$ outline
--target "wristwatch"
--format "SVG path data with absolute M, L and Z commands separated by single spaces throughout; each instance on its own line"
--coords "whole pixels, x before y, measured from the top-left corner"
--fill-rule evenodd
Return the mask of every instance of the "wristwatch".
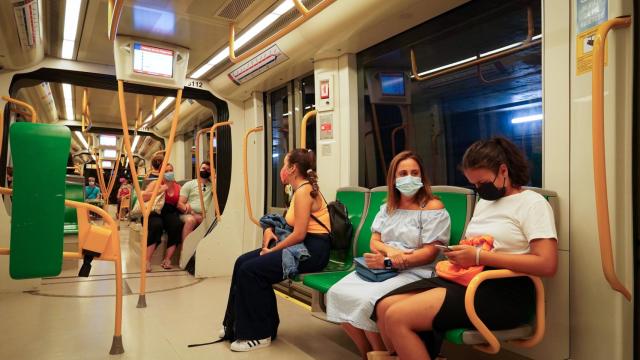
M 393 266 L 391 259 L 387 257 L 385 257 L 384 260 L 384 265 L 385 269 L 392 269 L 392 264 Z

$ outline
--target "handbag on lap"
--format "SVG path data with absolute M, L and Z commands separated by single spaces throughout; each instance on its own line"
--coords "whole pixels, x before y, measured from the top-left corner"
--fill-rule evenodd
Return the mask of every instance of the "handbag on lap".
M 355 269 L 357 274 L 364 280 L 372 282 L 381 282 L 393 277 L 398 274 L 397 270 L 393 269 L 370 269 L 366 264 L 364 257 L 355 257 L 354 260 L 356 267 Z

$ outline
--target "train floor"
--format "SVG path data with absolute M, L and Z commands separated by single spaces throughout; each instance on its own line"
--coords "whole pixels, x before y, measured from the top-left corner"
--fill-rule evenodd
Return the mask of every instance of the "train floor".
M 94 261 L 90 278 L 77 278 L 77 268 L 65 269 L 59 277 L 43 279 L 37 290 L 19 293 L 0 293 L 0 320 L 3 336 L 0 342 L 0 359 L 83 359 L 313 359 L 358 359 L 357 350 L 339 327 L 313 317 L 304 305 L 282 296 L 277 297 L 281 321 L 278 337 L 270 347 L 246 353 L 230 352 L 228 342 L 188 349 L 188 344 L 208 342 L 216 338 L 224 314 L 230 278 L 226 277 L 198 279 L 179 269 L 165 270 L 156 265 L 147 278 L 147 309 L 137 309 L 140 272 L 139 258 L 130 254 L 127 222 L 121 222 L 121 240 L 123 260 L 124 292 L 122 336 L 125 354 L 108 356 L 114 328 L 115 287 L 113 263 Z

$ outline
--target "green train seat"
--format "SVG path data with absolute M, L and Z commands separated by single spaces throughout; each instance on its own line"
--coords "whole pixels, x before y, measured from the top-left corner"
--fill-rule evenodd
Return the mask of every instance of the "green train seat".
M 66 186 L 65 199 L 80 202 L 84 202 L 84 177 L 72 175 L 67 175 L 65 184 Z M 78 227 L 77 210 L 69 206 L 65 206 L 64 227 L 64 235 L 74 235 L 78 234 Z
M 13 279 L 24 279 L 57 276 L 62 270 L 65 211 L 65 187 L 66 167 L 71 141 L 71 131 L 65 126 L 19 122 L 11 126 L 9 133 L 14 168 L 13 203 L 11 222 L 10 257 L 10 274 Z M 42 174 L 46 174 L 46 182 L 42 178 Z
M 450 245 L 457 245 L 464 235 L 465 229 L 471 218 L 475 204 L 475 192 L 470 189 L 452 186 L 432 186 L 432 190 L 433 194 L 439 197 L 450 215 L 451 226 Z
M 541 312 L 532 314 L 532 320 L 530 324 L 524 324 L 515 328 L 496 331 L 490 331 L 498 342 L 510 341 L 516 344 L 522 343 L 521 346 L 529 347 L 534 345 L 542 339 L 544 335 L 544 289 L 542 283 L 538 277 L 531 277 L 536 287 L 536 307 Z M 497 346 L 497 350 L 491 346 L 486 345 L 487 341 L 480 331 L 473 329 L 460 328 L 447 331 L 444 338 L 451 343 L 463 345 L 473 345 L 483 351 L 493 353 L 500 349 L 499 343 L 496 342 Z M 557 193 L 545 189 L 529 187 L 524 187 L 525 190 L 532 190 L 544 196 L 554 209 L 557 207 Z M 499 272 L 511 272 L 507 270 L 491 270 L 482 273 Z M 539 319 L 543 324 L 535 324 Z M 504 275 L 498 275 L 496 278 L 502 277 Z M 508 277 L 513 275 L 504 274 Z M 558 225 L 556 217 L 556 226 Z
M 380 207 L 386 201 L 386 187 L 378 187 L 371 190 L 367 209 L 364 213 L 363 219 L 355 237 L 353 247 L 353 252 L 356 257 L 360 256 L 369 251 L 369 246 L 371 235 L 371 226 Z M 327 273 L 307 274 L 303 280 L 303 284 L 312 289 L 323 294 L 326 293 L 331 286 L 353 271 L 352 263 L 349 269 Z M 312 301 L 315 302 L 318 294 L 314 292 Z

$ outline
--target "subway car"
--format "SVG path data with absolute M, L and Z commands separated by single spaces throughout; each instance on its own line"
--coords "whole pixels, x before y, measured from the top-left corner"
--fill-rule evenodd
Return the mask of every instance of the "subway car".
M 631 0 L 511 1 L 473 0 L 0 0 L 0 266 L 0 359 L 279 359 L 640 359 L 640 313 L 636 291 L 640 289 L 640 140 L 639 3 Z M 435 203 L 447 222 L 444 237 L 416 245 L 428 256 L 418 282 L 444 281 L 440 265 L 480 271 L 460 286 L 457 312 L 448 307 L 453 291 L 447 287 L 408 294 L 446 293 L 446 300 L 414 300 L 405 324 L 395 316 L 395 303 L 382 313 L 392 287 L 369 299 L 368 291 L 394 279 L 367 281 L 363 273 L 393 273 L 395 280 L 409 273 L 414 249 L 387 251 L 382 215 L 392 218 L 394 202 L 419 207 L 419 241 L 433 223 L 422 222 L 425 203 L 412 203 L 396 179 L 409 153 L 418 168 L 400 176 L 417 180 L 416 191 Z M 545 212 L 526 210 L 536 224 L 547 218 L 549 257 L 548 271 L 532 271 L 486 260 L 501 257 L 499 248 L 462 246 L 488 207 L 507 201 L 513 191 L 534 195 Z M 525 296 L 515 287 L 504 292 L 527 301 L 527 321 L 496 328 L 484 314 L 483 289 L 506 278 L 519 279 L 529 286 Z M 498 163 L 494 177 L 482 182 L 470 175 L 469 152 L 498 138 L 514 147 L 526 163 L 526 180 L 514 184 L 510 162 Z M 336 305 L 348 316 L 357 309 L 340 303 L 344 297 L 360 297 L 375 321 L 363 316 L 374 327 L 368 330 L 348 320 L 336 321 Z M 448 314 L 464 319 L 465 326 L 438 327 L 445 304 Z M 323 249 L 292 250 L 313 238 Z M 535 241 L 518 256 L 536 258 Z M 482 188 L 488 183 L 501 195 L 491 199 Z M 476 252 L 465 266 L 455 254 Z M 525 228 L 507 213 L 504 222 Z M 362 285 L 349 291 L 345 278 Z M 509 306 L 495 310 L 508 318 Z

